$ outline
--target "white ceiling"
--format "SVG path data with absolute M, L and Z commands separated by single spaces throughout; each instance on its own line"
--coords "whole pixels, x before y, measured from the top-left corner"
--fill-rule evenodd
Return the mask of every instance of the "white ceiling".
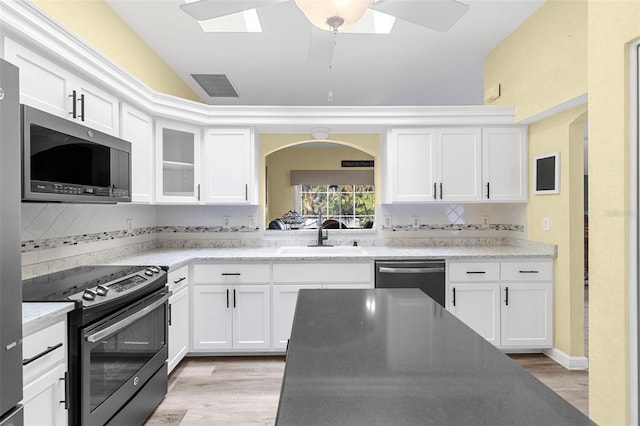
M 205 33 L 194 19 L 178 9 L 183 0 L 105 0 L 108 5 L 207 103 L 215 105 L 352 106 L 478 105 L 483 103 L 483 57 L 542 5 L 543 0 L 461 0 L 470 6 L 468 12 L 445 34 L 397 19 L 391 35 L 338 33 L 331 72 L 329 66 L 309 65 L 307 61 L 311 26 L 292 0 L 260 9 L 258 13 L 263 33 Z M 239 98 L 210 98 L 192 79 L 191 74 L 226 74 L 239 94 Z M 328 102 L 328 92 L 333 91 L 333 103 Z

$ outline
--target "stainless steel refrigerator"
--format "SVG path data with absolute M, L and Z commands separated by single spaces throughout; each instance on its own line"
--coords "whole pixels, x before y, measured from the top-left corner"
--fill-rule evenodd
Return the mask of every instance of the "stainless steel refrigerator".
M 20 193 L 21 189 L 20 121 L 18 68 L 7 62 L 0 59 L 0 426 L 23 426 L 22 397 L 22 310 L 21 255 L 21 220 Z

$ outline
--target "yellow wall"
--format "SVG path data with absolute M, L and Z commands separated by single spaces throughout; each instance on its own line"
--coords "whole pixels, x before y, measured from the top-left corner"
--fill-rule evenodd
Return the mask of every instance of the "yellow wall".
M 515 120 L 519 121 L 586 93 L 587 89 L 587 0 L 549 0 L 535 12 L 535 13 L 485 57 L 485 73 L 484 82 L 485 90 L 499 84 L 501 85 L 501 96 L 491 105 L 515 105 Z
M 379 158 L 380 150 L 380 134 L 332 134 L 327 141 L 343 144 L 346 148 L 338 149 L 330 149 L 337 155 L 332 160 L 330 155 L 323 155 L 322 166 L 315 161 L 315 157 L 303 153 L 299 156 L 305 159 L 305 167 L 298 167 L 298 164 L 291 164 L 287 165 L 288 170 L 295 169 L 322 169 L 330 167 L 338 169 L 340 165 L 338 160 L 347 159 L 373 159 L 375 163 L 375 180 L 376 200 L 381 200 L 381 183 Z M 285 148 L 289 148 L 311 140 L 309 134 L 261 134 L 260 139 L 260 203 L 264 203 L 265 197 L 265 177 L 266 157 Z M 293 197 L 290 186 L 288 191 L 277 194 L 278 189 L 269 187 L 269 204 L 264 213 L 265 217 L 265 224 L 289 211 Z M 282 170 L 277 170 L 272 164 L 269 168 L 269 175 L 281 181 L 285 179 L 288 186 L 289 174 Z M 277 155 L 271 155 L 271 159 L 281 157 Z M 306 150 L 310 148 L 299 148 L 297 151 Z M 330 148 L 319 148 L 314 150 L 325 150 Z M 354 150 L 363 151 L 362 154 Z M 276 182 L 275 185 L 283 185 Z M 310 161 L 313 165 L 309 165 Z
M 51 16 L 90 44 L 124 69 L 156 91 L 200 102 L 202 101 L 148 45 L 134 32 L 127 25 L 103 0 L 33 0 L 37 5 Z
M 586 106 L 583 105 L 532 124 L 529 128 L 530 195 L 528 209 L 528 234 L 530 239 L 558 245 L 558 256 L 555 263 L 554 314 L 554 347 L 572 357 L 584 356 L 583 277 L 583 233 L 581 229 L 583 221 L 583 182 L 582 129 L 577 129 L 585 120 Z M 524 120 L 585 93 L 587 89 L 587 69 L 586 64 L 587 0 L 566 1 L 549 0 L 507 38 L 485 57 L 485 89 L 501 83 L 502 95 L 494 103 L 515 105 L 517 120 Z M 561 152 L 561 193 L 552 195 L 533 195 L 533 157 L 555 151 Z M 551 218 L 551 231 L 542 231 L 542 217 Z M 569 129 L 577 119 L 573 133 Z
M 530 239 L 558 245 L 558 254 L 555 265 L 554 312 L 554 347 L 571 356 L 584 356 L 584 304 L 583 263 L 584 256 L 582 243 L 584 234 L 583 217 L 583 146 L 584 124 L 586 120 L 586 104 L 532 124 L 529 128 L 529 155 L 532 168 L 534 156 L 560 151 L 560 194 L 537 195 L 533 193 L 533 171 L 530 177 L 531 192 L 528 209 L 528 227 Z M 542 231 L 542 218 L 549 218 L 551 223 L 550 231 Z
M 279 217 L 291 210 L 296 210 L 294 204 L 294 189 L 290 182 L 290 176 L 291 170 L 344 170 L 341 166 L 341 160 L 374 160 L 372 156 L 350 147 L 304 147 L 304 145 L 282 149 L 271 154 L 266 158 L 266 165 L 268 169 L 267 185 L 268 191 L 268 209 L 266 213 L 267 222 Z M 359 168 L 356 170 L 371 170 L 374 168 Z
M 590 271 L 589 346 L 589 411 L 591 419 L 602 425 L 629 425 L 629 350 L 628 273 L 629 265 L 628 236 L 629 210 L 629 60 L 628 43 L 640 37 L 640 2 L 636 0 L 549 0 L 527 21 L 485 58 L 485 87 L 502 84 L 502 97 L 494 103 L 515 104 L 517 120 L 523 120 L 557 106 L 588 91 L 589 177 L 589 267 Z M 584 117 L 584 107 L 578 107 L 532 124 L 530 128 L 530 157 L 546 150 L 563 152 L 562 167 L 569 167 L 569 174 L 563 171 L 561 193 L 557 196 L 531 196 L 529 206 L 529 234 L 532 239 L 558 244 L 559 254 L 556 264 L 555 315 L 556 346 L 573 355 L 580 355 L 578 306 L 582 303 L 573 276 L 578 277 L 582 243 L 578 214 L 582 209 L 579 199 L 579 169 L 582 157 L 578 152 L 580 127 Z M 552 218 L 552 231 L 547 233 L 539 230 L 542 215 Z
M 590 235 L 590 412 L 593 419 L 603 425 L 617 425 L 628 424 L 629 394 L 628 285 L 629 253 L 628 248 L 629 194 L 629 59 L 628 44 L 640 37 L 640 1 L 590 0 L 588 17 L 589 33 L 588 87 L 589 97 L 589 163 L 590 183 L 589 192 L 591 216 Z

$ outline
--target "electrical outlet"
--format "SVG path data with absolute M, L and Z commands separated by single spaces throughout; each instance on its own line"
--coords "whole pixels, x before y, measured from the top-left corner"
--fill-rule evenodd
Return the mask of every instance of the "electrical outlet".
M 384 226 L 387 227 L 391 227 L 392 225 L 392 216 L 390 215 L 388 215 L 384 217 Z
M 542 223 L 543 232 L 544 231 L 550 231 L 551 224 L 550 219 L 551 218 L 543 218 Z
M 132 231 L 132 219 L 127 219 L 126 222 L 126 231 L 127 233 L 131 233 Z
M 228 216 L 224 216 L 223 219 L 223 227 L 225 228 L 229 228 L 230 226 L 230 217 Z
M 412 219 L 412 227 L 415 228 L 419 228 L 420 224 L 420 217 L 418 216 L 413 216 Z
M 248 219 L 248 224 L 249 228 L 255 228 L 256 226 L 256 221 L 255 216 L 249 216 Z
M 489 226 L 489 216 L 485 215 L 483 216 L 482 217 L 482 228 L 488 228 Z

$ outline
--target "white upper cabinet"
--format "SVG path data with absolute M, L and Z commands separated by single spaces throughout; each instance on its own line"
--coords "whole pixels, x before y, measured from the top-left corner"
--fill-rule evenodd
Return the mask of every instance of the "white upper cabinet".
M 389 131 L 385 148 L 386 158 L 384 178 L 386 183 L 385 200 L 390 203 L 443 202 L 527 202 L 527 144 L 525 127 L 497 127 L 493 128 L 467 127 L 443 127 L 439 128 L 421 128 L 393 129 Z
M 57 64 L 5 37 L 5 59 L 12 63 L 20 68 L 20 87 L 21 97 L 20 102 L 52 114 L 75 121 L 93 129 L 119 137 L 119 102 L 116 97 L 80 78 Z
M 140 203 L 153 203 L 153 161 L 154 157 L 153 144 L 153 122 L 152 117 L 124 103 L 121 109 L 122 114 L 121 121 L 121 138 L 131 143 L 131 159 L 132 201 Z
M 420 202 L 433 201 L 436 197 L 436 175 L 437 171 L 436 156 L 437 133 L 435 129 L 391 129 L 388 141 L 388 173 L 387 177 L 390 190 L 392 202 Z
M 201 132 L 199 127 L 183 123 L 163 121 L 158 120 L 156 124 L 156 202 L 163 203 L 199 203 L 201 194 L 200 173 L 200 160 Z
M 510 202 L 519 201 L 526 202 L 528 198 L 528 173 L 527 160 L 528 156 L 527 143 L 527 129 L 523 127 L 497 127 L 495 128 L 483 128 L 483 201 L 501 201 Z
M 392 129 L 389 136 L 387 153 L 388 157 L 387 169 L 392 202 L 448 202 L 481 201 L 481 128 L 453 128 Z
M 438 130 L 438 192 L 437 196 L 438 200 L 460 202 L 481 200 L 481 130 L 477 128 L 447 128 Z
M 257 204 L 257 197 L 255 180 L 257 176 L 255 169 L 256 159 L 256 150 L 254 133 L 252 129 L 245 128 L 237 129 L 226 129 L 212 128 L 205 131 L 203 146 L 203 202 L 211 204 Z

